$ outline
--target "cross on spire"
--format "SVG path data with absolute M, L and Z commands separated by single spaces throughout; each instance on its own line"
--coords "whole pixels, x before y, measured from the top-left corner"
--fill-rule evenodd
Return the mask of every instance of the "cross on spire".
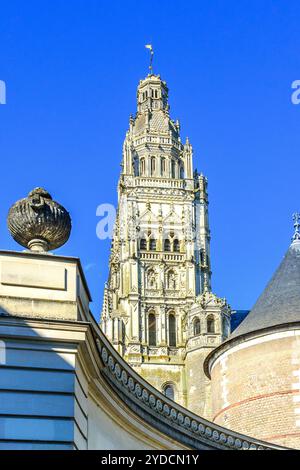
M 300 213 L 297 212 L 293 214 L 294 225 L 295 231 L 292 239 L 293 241 L 300 240 Z

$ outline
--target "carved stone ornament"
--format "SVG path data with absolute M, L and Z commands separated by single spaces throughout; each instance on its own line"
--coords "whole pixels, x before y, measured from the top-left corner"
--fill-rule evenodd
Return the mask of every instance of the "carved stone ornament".
M 22 199 L 18 201 L 10 208 L 7 219 L 8 228 L 12 236 L 16 242 L 32 251 L 40 252 L 44 252 L 55 249 L 65 244 L 70 236 L 71 228 L 71 219 L 69 214 L 66 209 L 52 199 L 51 195 L 44 188 L 36 188 L 29 193 L 27 198 Z

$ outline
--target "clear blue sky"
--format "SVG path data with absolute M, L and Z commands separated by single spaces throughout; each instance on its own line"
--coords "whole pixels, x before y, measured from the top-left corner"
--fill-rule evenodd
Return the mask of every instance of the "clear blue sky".
M 135 112 L 137 83 L 147 74 L 148 54 L 143 45 L 152 41 L 155 49 L 155 72 L 159 72 L 169 85 L 172 117 L 181 119 L 183 139 L 187 134 L 193 144 L 195 166 L 209 177 L 210 212 L 212 244 L 213 289 L 219 296 L 226 296 L 232 307 L 244 309 L 251 307 L 280 261 L 289 244 L 292 233 L 291 214 L 300 208 L 299 193 L 300 107 L 291 104 L 291 83 L 300 77 L 300 2 L 296 0 L 269 0 L 117 1 L 88 0 L 64 1 L 14 1 L 1 3 L 0 20 L 0 79 L 7 83 L 7 104 L 0 106 L 1 195 L 0 202 L 0 246 L 4 249 L 20 249 L 10 237 L 6 228 L 6 213 L 11 204 L 37 186 L 43 186 L 70 211 L 73 219 L 73 231 L 69 242 L 56 253 L 81 257 L 94 301 L 91 309 L 98 318 L 102 299 L 102 292 L 107 273 L 110 241 L 99 241 L 96 236 L 96 207 L 102 203 L 116 203 L 116 188 L 120 167 L 122 145 L 130 114 Z

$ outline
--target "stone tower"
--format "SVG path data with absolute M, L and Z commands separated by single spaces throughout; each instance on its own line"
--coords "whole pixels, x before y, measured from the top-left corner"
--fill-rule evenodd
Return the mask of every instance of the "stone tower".
M 109 280 L 105 288 L 101 325 L 104 331 L 121 355 L 147 380 L 175 400 L 201 413 L 204 409 L 205 396 L 200 399 L 199 386 L 204 390 L 208 381 L 201 368 L 205 355 L 220 343 L 224 335 L 224 324 L 228 325 L 229 309 L 226 303 L 211 293 L 210 235 L 208 215 L 207 179 L 193 170 L 193 150 L 188 138 L 183 145 L 180 136 L 180 123 L 169 118 L 168 85 L 159 76 L 151 73 L 145 79 L 140 81 L 137 92 L 137 114 L 130 117 L 129 128 L 124 141 L 122 167 L 118 188 L 118 210 L 111 252 Z M 187 362 L 193 370 L 186 370 Z M 193 397 L 189 396 L 193 389 Z

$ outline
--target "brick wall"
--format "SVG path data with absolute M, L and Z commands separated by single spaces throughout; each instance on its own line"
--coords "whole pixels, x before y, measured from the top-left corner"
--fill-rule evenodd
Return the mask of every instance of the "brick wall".
M 300 331 L 288 331 L 284 332 L 268 335 L 242 343 L 220 356 L 213 365 L 212 372 L 212 384 L 213 422 L 251 436 L 286 446 L 300 448 Z

